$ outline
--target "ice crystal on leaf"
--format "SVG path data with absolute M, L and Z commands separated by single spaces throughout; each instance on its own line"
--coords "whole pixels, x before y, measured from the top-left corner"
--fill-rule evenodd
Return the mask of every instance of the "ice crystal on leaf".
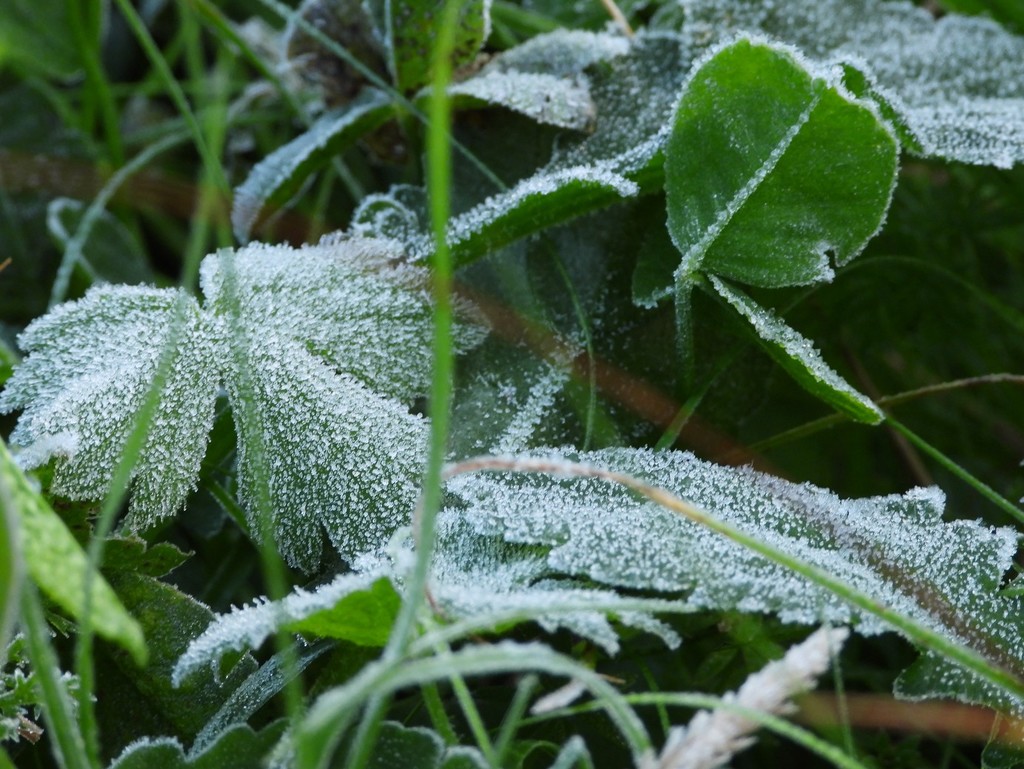
M 323 531 L 347 559 L 385 538 L 408 518 L 416 493 L 426 421 L 408 411 L 410 402 L 426 389 L 429 378 L 430 304 L 424 270 L 406 265 L 395 242 L 333 238 L 303 249 L 257 246 L 210 255 L 201 267 L 205 307 L 177 290 L 102 287 L 32 323 L 20 340 L 29 355 L 0 397 L 0 411 L 24 410 L 12 442 L 26 448 L 22 462 L 35 466 L 57 456 L 55 491 L 74 499 L 96 499 L 107 491 L 117 461 L 170 340 L 174 343 L 146 445 L 134 470 L 130 528 L 145 528 L 179 510 L 196 479 L 212 421 L 217 390 L 223 385 L 232 405 L 239 442 L 240 492 L 253 532 L 264 531 L 259 508 L 265 500 L 273 511 L 272 532 L 289 563 L 309 570 L 318 564 Z M 479 327 L 463 325 L 456 344 L 464 349 L 480 339 Z
M 62 305 L 31 324 L 19 338 L 20 347 L 29 354 L 0 395 L 0 412 L 25 409 L 11 437 L 12 445 L 21 449 L 19 460 L 26 468 L 44 464 L 51 456 L 59 457 L 54 476 L 53 492 L 74 499 L 98 499 L 104 495 L 168 342 L 175 342 L 160 402 L 135 471 L 135 490 L 129 511 L 132 526 L 141 528 L 180 509 L 195 481 L 213 419 L 217 389 L 216 356 L 209 321 L 194 300 L 180 291 L 120 286 L 101 286 L 90 291 L 83 299 Z
M 652 610 L 681 610 L 665 601 L 642 601 L 588 585 L 578 580 L 564 580 L 550 568 L 542 551 L 476 533 L 459 510 L 445 510 L 438 519 L 437 545 L 430 581 L 431 598 L 448 620 L 476 620 L 482 628 L 513 624 L 530 618 L 550 633 L 564 627 L 615 654 L 620 644 L 609 615 L 626 625 L 652 633 L 674 648 L 681 641 L 674 631 L 651 614 Z M 279 627 L 312 631 L 316 635 L 353 640 L 353 628 L 359 629 L 358 643 L 383 646 L 390 624 L 379 616 L 380 595 L 396 595 L 405 577 L 405 567 L 413 560 L 410 541 L 403 541 L 390 548 L 366 553 L 356 561 L 357 573 L 343 574 L 314 590 L 298 589 L 277 603 L 262 600 L 219 616 L 192 642 L 174 669 L 176 685 L 205 665 L 214 665 L 227 652 L 259 647 Z M 371 610 L 380 638 L 370 641 L 362 630 Z M 334 630 L 324 621 L 331 614 L 343 620 Z M 376 591 L 377 601 L 370 600 Z
M 471 77 L 450 86 L 449 91 L 455 97 L 469 97 L 517 111 L 538 122 L 576 130 L 590 128 L 595 116 L 595 107 L 584 70 L 592 65 L 626 54 L 629 49 L 629 41 L 619 36 L 572 30 L 557 30 L 534 38 L 498 56 Z
M 740 32 L 758 31 L 794 45 L 816 60 L 846 62 L 863 71 L 879 96 L 893 111 L 922 154 L 971 163 L 1007 167 L 1024 160 L 1024 38 L 1013 36 L 995 22 L 983 18 L 949 15 L 937 20 L 926 10 L 906 2 L 882 2 L 878 0 L 788 0 L 784 3 L 764 3 L 751 0 L 679 0 L 686 17 L 685 28 L 699 38 L 724 40 Z
M 999 595 L 1000 582 L 1017 549 L 1012 529 L 992 529 L 974 521 L 941 521 L 944 496 L 936 489 L 915 489 L 901 495 L 847 501 L 809 484 L 794 484 L 749 470 L 715 466 L 685 453 L 627 449 L 612 449 L 566 457 L 593 466 L 624 473 L 664 489 L 787 554 L 819 568 L 892 609 L 1007 664 L 1019 666 L 1024 654 L 1020 647 L 1021 599 Z M 547 475 L 479 474 L 456 476 L 448 486 L 465 502 L 464 516 L 479 533 L 542 549 L 551 572 L 630 590 L 658 591 L 678 597 L 694 609 L 770 612 L 789 622 L 848 624 L 864 635 L 891 629 L 875 615 L 855 609 L 835 595 L 783 566 L 628 490 L 599 478 L 554 479 Z M 566 455 L 543 457 L 557 467 Z

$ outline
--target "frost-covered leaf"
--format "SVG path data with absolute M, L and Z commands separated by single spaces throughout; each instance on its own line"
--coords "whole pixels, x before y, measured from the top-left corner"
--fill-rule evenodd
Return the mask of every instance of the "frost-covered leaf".
M 376 596 L 378 605 L 386 601 L 380 595 L 390 589 L 390 583 L 378 584 L 381 575 L 372 573 L 339 575 L 331 582 L 312 591 L 299 588 L 281 601 L 271 602 L 261 599 L 252 604 L 219 616 L 212 624 L 190 642 L 186 651 L 174 665 L 173 680 L 177 686 L 197 670 L 216 661 L 229 652 L 257 648 L 280 627 L 300 627 L 305 623 L 327 625 L 330 620 L 320 618 L 333 618 L 336 629 L 338 620 L 343 617 L 353 626 L 359 626 L 366 617 L 359 616 L 359 609 Z M 390 629 L 390 622 L 371 639 L 374 645 L 382 645 Z M 369 637 L 369 628 L 359 627 L 359 637 L 365 642 Z M 384 640 L 377 644 L 380 635 Z
M 596 107 L 590 95 L 589 82 L 583 71 L 596 64 L 629 53 L 629 41 L 620 36 L 564 29 L 537 36 L 493 59 L 477 74 L 450 87 L 448 92 L 457 97 L 466 97 L 517 111 L 539 122 L 570 129 L 583 130 L 590 128 L 596 116 Z
M 631 38 L 628 53 L 605 62 L 599 62 L 587 71 L 597 115 L 594 131 L 583 138 L 569 137 L 558 145 L 551 163 L 551 169 L 593 165 L 643 182 L 649 172 L 660 173 L 660 163 L 656 162 L 667 138 L 670 119 L 679 97 L 679 90 L 697 52 L 691 41 L 684 36 L 655 32 L 642 32 Z
M 430 580 L 431 597 L 449 619 L 477 619 L 483 627 L 497 632 L 529 618 L 551 633 L 563 627 L 600 645 L 610 653 L 619 651 L 618 637 L 608 618 L 612 616 L 625 625 L 658 635 L 671 648 L 679 644 L 678 634 L 652 616 L 643 601 L 620 596 L 611 590 L 595 589 L 575 580 L 564 580 L 547 562 L 543 553 L 475 532 L 459 511 L 445 510 L 438 519 L 437 545 Z M 213 665 L 228 652 L 257 648 L 276 631 L 282 628 L 317 636 L 341 638 L 363 644 L 384 645 L 398 606 L 398 588 L 405 576 L 399 564 L 412 563 L 412 542 L 405 542 L 397 552 L 367 553 L 356 562 L 357 573 L 343 574 L 313 591 L 298 588 L 279 602 L 261 600 L 218 617 L 203 633 L 193 640 L 175 666 L 173 680 L 180 683 L 205 666 Z M 366 624 L 375 619 L 383 625 L 373 632 Z M 491 619 L 500 617 L 503 624 L 495 624 Z
M 300 252 L 259 247 L 213 256 L 202 265 L 202 286 L 214 313 L 224 318 L 221 333 L 231 343 L 225 384 L 234 409 L 239 444 L 240 490 L 253 531 L 259 531 L 260 484 L 266 483 L 272 506 L 272 528 L 281 551 L 290 562 L 311 570 L 320 561 L 320 533 L 325 530 L 342 557 L 348 558 L 383 541 L 407 519 L 415 501 L 427 427 L 426 420 L 409 412 L 409 405 L 429 384 L 431 311 L 424 270 L 401 265 L 402 253 L 381 241 L 329 241 Z M 461 334 L 462 347 L 475 341 L 472 334 Z
M 927 9 L 905 2 L 884 2 L 880 0 L 791 0 L 776 4 L 750 0 L 681 0 L 689 33 L 706 40 L 729 40 L 739 31 L 757 31 L 797 46 L 808 56 L 823 61 L 843 61 L 862 69 L 875 84 L 880 95 L 894 108 L 924 155 L 971 163 L 1008 167 L 1024 160 L 1024 38 L 1014 36 L 989 19 L 951 15 L 936 20 Z
M 328 641 L 300 648 L 294 655 L 289 651 L 276 654 L 241 683 L 224 702 L 220 709 L 210 717 L 194 740 L 190 753 L 194 755 L 216 741 L 221 734 L 236 724 L 245 722 L 280 692 L 294 677 L 299 675 L 313 662 L 335 646 Z
M 795 51 L 742 39 L 712 54 L 697 66 L 684 91 L 665 152 L 665 179 L 669 232 L 682 255 L 677 281 L 701 270 L 753 285 L 774 287 L 829 281 L 833 275 L 829 253 L 838 267 L 854 258 L 882 225 L 896 179 L 898 144 L 871 104 L 859 103 L 837 82 L 838 72 L 812 71 Z
M 265 756 L 280 738 L 285 722 L 278 722 L 257 733 L 245 724 L 236 724 L 219 735 L 216 741 L 198 753 L 187 753 L 178 739 L 167 737 L 143 738 L 131 744 L 109 765 L 108 769 L 250 769 L 261 765 Z
M 29 327 L 20 340 L 29 353 L 0 396 L 0 410 L 26 409 L 11 438 L 22 446 L 20 461 L 31 468 L 57 456 L 54 491 L 74 499 L 102 498 L 157 367 L 164 341 L 173 331 L 180 310 L 182 328 L 144 449 L 134 471 L 129 528 L 144 528 L 179 510 L 196 478 L 210 428 L 219 384 L 228 391 L 239 441 L 239 484 L 252 532 L 272 531 L 290 563 L 310 570 L 319 563 L 324 530 L 345 559 L 381 542 L 408 519 L 416 494 L 427 421 L 409 412 L 410 403 L 427 389 L 430 377 L 431 306 L 425 270 L 403 265 L 403 255 L 393 242 L 331 239 L 301 250 L 257 246 L 207 257 L 201 269 L 206 308 L 179 292 L 127 287 L 93 289 L 83 300 L 61 306 Z M 478 342 L 483 331 L 471 324 L 459 325 L 455 348 L 464 349 Z M 263 504 L 273 507 L 267 530 L 260 517 Z
M 386 643 L 401 603 L 399 595 L 390 581 L 383 577 L 376 580 L 365 589 L 349 594 L 333 604 L 329 609 L 312 614 L 285 625 L 286 629 L 323 638 L 346 640 L 359 645 L 370 646 L 382 646 Z
M 533 230 L 541 223 L 549 224 L 606 205 L 611 201 L 637 195 L 641 189 L 637 184 L 621 174 L 599 167 L 582 165 L 541 172 L 523 181 L 507 192 L 489 198 L 450 222 L 450 243 L 456 258 L 466 261 L 467 254 L 492 251 Z
M 484 71 L 471 79 L 452 85 L 449 89 L 455 108 L 466 108 L 484 104 L 500 106 L 519 112 L 540 122 L 569 129 L 585 130 L 594 119 L 594 108 L 587 88 L 583 83 L 542 73 Z
M 389 97 L 376 89 L 366 89 L 353 102 L 325 113 L 309 129 L 262 160 L 253 168 L 244 182 L 234 192 L 231 219 L 235 237 L 242 243 L 248 242 L 263 210 L 282 206 L 299 190 L 310 174 L 327 164 L 333 158 L 355 143 L 358 139 L 375 129 L 392 117 L 393 111 Z
M 937 489 L 916 489 L 901 495 L 845 501 L 824 489 L 790 483 L 749 470 L 714 466 L 685 453 L 612 448 L 578 456 L 583 463 L 627 474 L 670 492 L 790 556 L 813 565 L 891 609 L 1018 670 L 1024 657 L 1021 641 L 1024 617 L 1020 598 L 1000 595 L 1000 583 L 1016 552 L 1016 535 L 1011 529 L 993 529 L 975 521 L 942 522 L 943 495 Z M 788 622 L 850 624 L 861 633 L 872 634 L 890 629 L 880 618 L 850 606 L 832 593 L 780 565 L 627 490 L 596 478 L 555 480 L 548 475 L 458 475 L 448 486 L 466 502 L 465 517 L 480 532 L 539 549 L 552 571 L 630 590 L 654 590 L 677 596 L 695 609 L 771 612 Z M 1014 702 L 1015 710 L 1024 710 L 1024 702 Z M 561 456 L 549 458 L 556 468 Z
M 195 481 L 213 419 L 216 394 L 216 355 L 207 320 L 196 302 L 182 292 L 143 287 L 104 286 L 91 289 L 83 299 L 62 305 L 32 323 L 18 339 L 27 356 L 0 394 L 0 413 L 25 409 L 11 437 L 21 466 L 32 469 L 57 456 L 52 492 L 73 499 L 101 499 L 106 493 L 137 414 L 144 404 L 166 344 L 177 334 L 165 384 L 145 445 L 133 472 L 133 493 L 129 516 L 130 525 L 142 529 L 180 509 Z
M 763 347 L 795 380 L 809 392 L 857 421 L 876 424 L 884 418 L 881 410 L 866 396 L 857 391 L 825 363 L 812 343 L 790 327 L 775 314 L 759 305 L 742 292 L 715 276 L 710 276 L 711 283 L 721 296 L 754 328 Z
M 13 519 L 22 560 L 27 574 L 45 595 L 76 618 L 81 618 L 86 602 L 85 590 L 87 562 L 86 555 L 58 515 L 50 507 L 38 491 L 32 488 L 24 473 L 18 468 L 4 444 L 0 441 L 0 505 L 5 519 Z M 108 583 L 97 573 L 90 578 L 91 594 L 89 602 L 91 626 L 103 637 L 125 647 L 140 664 L 147 659 L 147 649 L 142 628 L 126 609 Z

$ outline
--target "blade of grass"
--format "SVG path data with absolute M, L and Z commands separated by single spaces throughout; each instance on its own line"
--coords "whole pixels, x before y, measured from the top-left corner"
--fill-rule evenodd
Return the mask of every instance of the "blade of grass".
M 459 738 L 452 725 L 446 711 L 436 683 L 427 683 L 420 686 L 423 701 L 429 714 L 434 730 L 441 736 L 447 746 L 459 745 Z
M 263 442 L 262 431 L 251 429 L 247 448 L 254 470 L 251 481 L 255 490 L 254 499 L 259 524 L 256 541 L 268 594 L 272 601 L 279 602 L 287 593 L 289 589 L 284 562 L 276 547 L 273 522 L 273 505 L 268 475 L 265 469 L 269 463 L 267 449 Z M 274 640 L 285 680 L 283 691 L 286 712 L 292 724 L 297 723 L 303 711 L 303 694 L 298 655 L 293 638 L 283 626 L 284 622 L 275 622 Z M 246 331 L 238 321 L 239 315 L 237 311 L 228 314 L 229 331 L 234 339 L 243 339 L 243 344 L 231 344 L 232 353 L 236 358 L 234 366 L 240 392 L 253 392 L 249 368 L 244 360 L 239 359 L 243 354 Z M 232 251 L 221 251 L 224 274 L 224 291 L 229 300 L 237 295 L 237 276 Z M 239 418 L 252 423 L 258 423 L 258 416 L 253 414 L 251 399 L 242 399 Z
M 884 408 L 896 406 L 925 397 L 981 385 L 1005 383 L 1024 385 L 1024 375 L 1004 373 L 997 373 L 966 378 L 926 386 L 879 398 L 875 401 L 878 406 Z M 850 421 L 844 414 L 835 413 L 800 425 L 753 444 L 751 450 L 759 453 L 795 441 L 840 424 Z
M 328 766 L 335 748 L 352 721 L 359 707 L 375 693 L 379 696 L 389 696 L 395 691 L 431 681 L 446 680 L 454 673 L 465 676 L 479 676 L 507 673 L 538 672 L 580 681 L 590 692 L 615 725 L 629 747 L 635 762 L 639 765 L 651 756 L 651 742 L 643 723 L 619 692 L 601 676 L 583 665 L 541 644 L 522 644 L 503 642 L 498 644 L 466 647 L 455 652 L 447 660 L 434 656 L 421 659 L 407 659 L 400 666 L 381 660 L 367 666 L 349 682 L 322 695 L 312 707 L 295 734 L 295 743 L 298 754 L 312 760 L 309 766 L 321 769 Z
M 445 462 L 452 395 L 453 356 L 452 343 L 452 262 L 448 245 L 447 226 L 450 212 L 451 156 L 451 107 L 447 89 L 451 76 L 450 60 L 459 8 L 458 2 L 447 0 L 432 58 L 432 89 L 428 107 L 427 138 L 427 188 L 430 217 L 435 244 L 431 265 L 433 300 L 433 364 L 429 406 L 431 420 L 428 456 L 420 501 L 414 514 L 413 526 L 416 543 L 416 559 L 406 584 L 402 605 L 382 657 L 386 663 L 395 664 L 404 656 L 413 637 L 415 620 L 424 601 L 426 584 L 435 541 L 437 511 L 440 507 L 442 488 L 442 469 Z M 352 769 L 363 769 L 369 759 L 388 703 L 384 696 L 375 693 L 369 701 L 349 754 L 347 765 Z
M 102 62 L 100 45 L 102 33 L 101 22 L 102 7 L 100 3 L 83 3 L 68 1 L 68 18 L 71 24 L 72 32 L 85 75 L 85 86 L 82 90 L 86 97 L 83 106 L 82 122 L 84 136 L 92 135 L 91 125 L 92 121 L 91 108 L 93 104 L 97 105 L 103 129 L 108 159 L 116 168 L 124 163 L 124 151 L 121 139 L 118 111 Z
M 43 718 L 53 736 L 52 748 L 56 762 L 63 769 L 97 769 L 100 765 L 98 757 L 94 758 L 87 752 L 85 740 L 75 721 L 73 705 L 65 687 L 61 681 L 58 660 L 50 642 L 49 631 L 35 586 L 27 579 L 23 585 L 21 615 L 30 661 L 38 678 L 43 708 Z
M 509 705 L 499 731 L 494 747 L 494 766 L 504 766 L 512 742 L 521 724 L 530 700 L 538 687 L 539 681 L 537 676 L 532 674 L 523 677 L 517 684 L 515 692 Z

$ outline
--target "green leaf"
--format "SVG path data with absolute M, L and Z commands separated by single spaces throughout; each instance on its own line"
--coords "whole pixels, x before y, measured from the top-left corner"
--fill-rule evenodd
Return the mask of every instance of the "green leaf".
M 372 14 L 376 17 L 385 17 L 384 30 L 389 56 L 389 67 L 394 85 L 402 92 L 411 93 L 431 82 L 431 70 L 434 47 L 445 12 L 446 3 L 442 0 L 374 0 L 374 4 L 382 4 L 383 8 Z M 452 68 L 456 69 L 472 61 L 485 42 L 490 30 L 489 2 L 485 0 L 468 0 L 461 2 L 457 17 L 451 59 Z
M 78 47 L 75 40 L 74 27 L 69 18 L 69 12 L 79 13 L 79 9 L 60 0 L 5 0 L 3 12 L 0 16 L 0 67 L 10 62 L 29 71 L 60 78 L 69 78 L 78 72 L 81 66 Z
M 325 113 L 307 130 L 263 159 L 253 168 L 244 182 L 234 192 L 231 219 L 235 237 L 242 243 L 248 242 L 265 208 L 275 209 L 284 205 L 301 187 L 307 178 L 355 143 L 359 138 L 374 130 L 394 115 L 389 96 L 375 89 L 366 89 L 353 102 Z
M 151 545 L 138 536 L 117 536 L 108 538 L 104 551 L 104 571 L 129 571 L 152 577 L 161 577 L 184 563 L 191 556 L 169 542 L 159 542 Z
M 937 19 L 928 9 L 911 3 L 882 0 L 791 0 L 775 7 L 757 0 L 681 0 L 685 15 L 684 29 L 698 39 L 721 42 L 734 39 L 738 33 L 759 33 L 795 45 L 808 56 L 824 63 L 844 62 L 864 71 L 875 89 L 892 108 L 914 140 L 913 150 L 927 156 L 1007 168 L 1024 160 L 1024 38 L 1016 37 L 991 20 L 950 15 Z
M 441 736 L 435 731 L 420 727 L 407 727 L 399 723 L 387 721 L 382 724 L 375 748 L 368 763 L 369 769 L 392 769 L 399 766 L 411 769 L 485 769 L 490 765 L 477 749 L 465 746 L 446 746 Z
M 318 637 L 345 640 L 364 646 L 384 646 L 390 634 L 391 627 L 397 615 L 401 600 L 390 580 L 381 577 L 366 588 L 343 597 L 330 608 L 284 625 L 287 629 L 294 632 L 311 634 Z
M 445 743 L 438 734 L 428 729 L 416 727 L 409 728 L 395 722 L 386 722 L 382 724 L 374 753 L 369 762 L 370 769 L 390 769 L 397 766 L 407 767 L 411 769 L 438 769 L 445 749 Z
M 563 29 L 547 34 L 539 35 L 489 61 L 479 72 L 450 86 L 449 93 L 455 98 L 452 106 L 459 108 L 475 102 L 505 107 L 525 115 L 538 122 L 579 131 L 592 129 L 597 112 L 584 71 L 597 64 L 629 53 L 629 41 L 621 36 Z
M 326 652 L 337 647 L 333 642 L 321 642 L 317 644 L 276 654 L 241 683 L 215 714 L 211 716 L 193 742 L 192 753 L 203 750 L 234 725 L 246 721 L 275 696 L 295 677 Z
M 20 533 L 20 546 L 27 574 L 48 597 L 75 617 L 81 617 L 86 598 L 83 587 L 86 581 L 87 557 L 58 515 L 53 511 L 16 464 L 4 444 L 0 441 L 0 502 L 4 507 L 5 518 L 13 518 Z M 98 573 L 90 577 L 91 590 L 90 605 L 92 627 L 103 637 L 120 645 L 130 652 L 137 662 L 144 663 L 148 653 L 142 629 L 139 624 L 124 607 L 106 581 Z
M 715 289 L 754 329 L 762 346 L 777 363 L 811 394 L 858 421 L 870 424 L 879 424 L 884 417 L 880 409 L 868 398 L 856 390 L 824 362 L 811 342 L 790 327 L 773 313 L 759 305 L 742 292 L 713 275 L 710 280 Z
M 199 732 L 232 694 L 257 669 L 252 657 L 235 655 L 219 670 L 208 669 L 177 686 L 172 684 L 171 675 L 174 664 L 193 638 L 203 632 L 214 616 L 209 608 L 174 587 L 152 578 L 128 572 L 120 572 L 110 577 L 111 584 L 145 630 L 149 643 L 150 658 L 144 667 L 113 651 L 110 655 L 113 663 L 129 684 L 121 694 L 124 706 L 134 701 L 140 709 L 149 708 L 173 726 L 176 736 L 189 740 Z
M 827 70 L 814 74 L 793 50 L 742 39 L 715 53 L 695 69 L 680 101 L 664 156 L 669 232 L 683 257 L 675 276 L 679 281 L 701 270 L 758 286 L 779 287 L 831 280 L 833 274 L 829 253 L 838 267 L 852 260 L 881 226 L 890 202 L 897 172 L 897 142 L 872 105 L 857 102 Z
M 213 420 L 218 386 L 227 389 L 239 442 L 239 490 L 252 531 L 261 533 L 259 479 L 268 481 L 274 517 L 269 526 L 288 562 L 310 571 L 319 564 L 324 530 L 344 559 L 380 543 L 408 520 L 416 498 L 427 422 L 408 408 L 429 386 L 431 313 L 426 270 L 406 265 L 394 242 L 334 238 L 304 249 L 256 247 L 209 256 L 201 266 L 206 308 L 176 290 L 103 286 L 33 322 L 19 339 L 29 354 L 0 395 L 0 412 L 25 409 L 11 438 L 21 446 L 20 462 L 35 467 L 57 457 L 53 492 L 75 499 L 99 499 L 105 494 L 124 442 L 147 392 L 165 341 L 176 325 L 183 327 L 172 367 L 134 477 L 128 529 L 148 528 L 179 510 L 194 485 Z M 456 327 L 456 349 L 465 350 L 481 341 L 484 331 L 467 322 Z M 461 316 L 469 317 L 467 304 L 457 304 Z
M 109 765 L 108 769 L 250 769 L 263 765 L 264 759 L 279 739 L 286 724 L 280 720 L 257 733 L 245 724 L 237 724 L 221 733 L 215 742 L 200 751 L 186 751 L 178 740 L 171 738 L 144 738 L 130 745 Z

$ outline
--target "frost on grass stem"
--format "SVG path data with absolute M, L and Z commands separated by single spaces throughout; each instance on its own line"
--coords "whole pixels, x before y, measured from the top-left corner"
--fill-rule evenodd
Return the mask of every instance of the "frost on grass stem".
M 848 635 L 847 628 L 824 628 L 816 631 L 803 642 L 791 648 L 782 659 L 768 664 L 760 671 L 749 676 L 737 692 L 728 694 L 722 699 L 725 703 L 749 710 L 778 715 L 786 714 L 793 711 L 792 697 L 814 688 L 816 680 L 826 669 Z M 760 724 L 756 721 L 724 708 L 713 712 L 703 711 L 697 713 L 686 728 L 673 729 L 657 762 L 651 769 L 711 769 L 725 765 L 733 756 L 753 743 L 753 734 Z

